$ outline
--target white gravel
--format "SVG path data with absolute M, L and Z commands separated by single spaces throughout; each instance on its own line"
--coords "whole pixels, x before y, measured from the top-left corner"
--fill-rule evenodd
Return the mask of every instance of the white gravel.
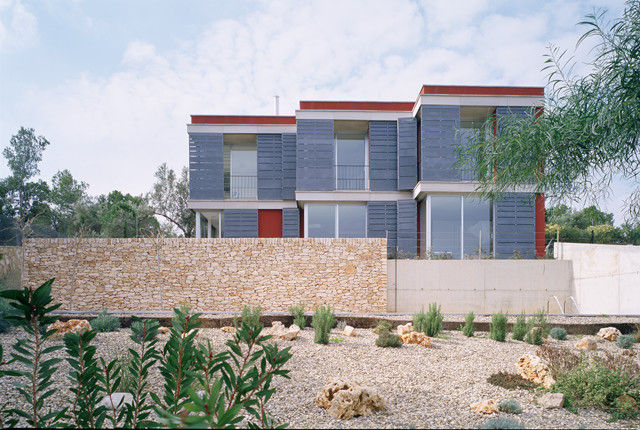
M 519 341 L 496 342 L 486 338 L 486 332 L 477 332 L 474 338 L 466 338 L 458 331 L 446 331 L 441 338 L 433 339 L 433 347 L 428 349 L 417 345 L 404 345 L 398 349 L 376 347 L 374 343 L 376 336 L 371 330 L 357 329 L 358 337 L 343 337 L 336 329 L 331 337 L 345 339 L 325 346 L 313 344 L 313 332 L 306 328 L 294 342 L 280 342 L 284 346 L 292 346 L 293 356 L 286 367 L 291 370 L 291 380 L 277 380 L 275 386 L 279 389 L 269 404 L 269 409 L 280 421 L 289 423 L 292 428 L 310 427 L 317 428 L 398 428 L 417 427 L 475 428 L 488 418 L 470 410 L 469 404 L 484 399 L 502 400 L 514 397 L 520 404 L 524 412 L 519 415 L 499 414 L 521 420 L 527 428 L 639 428 L 639 420 L 610 422 L 609 414 L 593 410 L 581 410 L 577 416 L 565 409 L 546 410 L 537 405 L 535 400 L 540 391 L 508 390 L 486 383 L 487 376 L 499 371 L 515 372 L 514 362 L 525 352 L 533 352 L 535 347 Z M 386 411 L 345 421 L 335 420 L 314 403 L 315 396 L 328 381 L 336 376 L 361 382 L 376 389 L 387 404 Z M 97 334 L 95 342 L 99 354 L 109 361 L 135 344 L 129 339 L 130 329 L 122 329 L 118 332 Z M 3 378 L 0 382 L 0 403 L 9 402 L 9 406 L 17 406 L 23 403 L 13 387 L 12 378 Z M 58 371 L 54 378 L 58 391 L 51 400 L 51 407 L 60 407 L 69 394 L 65 371 Z M 224 342 L 231 336 L 218 329 L 202 329 L 199 340 L 209 338 L 217 350 L 224 348 Z M 0 336 L 6 358 L 16 337 L 22 334 L 20 330 L 15 329 Z M 151 387 L 159 388 L 161 383 L 159 373 L 154 368 Z M 617 352 L 622 351 L 611 343 L 598 343 L 599 347 Z M 569 340 L 562 342 L 572 347 L 578 336 L 570 336 Z M 636 343 L 635 349 L 637 361 L 639 348 Z

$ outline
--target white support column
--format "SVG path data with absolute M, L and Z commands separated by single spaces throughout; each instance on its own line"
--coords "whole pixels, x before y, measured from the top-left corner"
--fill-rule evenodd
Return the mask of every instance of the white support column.
M 212 224 L 211 220 L 207 218 L 207 238 L 211 238 L 212 236 Z
M 201 238 L 201 216 L 200 212 L 196 211 L 195 214 L 195 236 L 197 239 Z

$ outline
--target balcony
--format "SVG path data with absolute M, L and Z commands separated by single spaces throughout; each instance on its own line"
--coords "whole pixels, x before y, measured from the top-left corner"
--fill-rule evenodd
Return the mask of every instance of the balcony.
M 226 172 L 224 173 L 224 190 L 226 199 L 233 199 L 248 200 L 257 199 L 257 175 L 232 175 Z
M 369 190 L 369 166 L 365 165 L 355 165 L 352 164 L 348 165 L 335 165 L 336 181 L 336 190 Z

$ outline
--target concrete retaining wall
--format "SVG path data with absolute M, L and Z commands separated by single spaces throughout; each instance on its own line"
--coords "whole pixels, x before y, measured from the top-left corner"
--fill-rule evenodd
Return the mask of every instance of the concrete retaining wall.
M 440 304 L 443 312 L 464 313 L 471 311 L 482 313 L 505 312 L 516 313 L 524 311 L 530 314 L 544 308 L 552 313 L 560 313 L 563 306 L 567 312 L 576 312 L 570 304 L 572 270 L 570 261 L 540 260 L 389 260 L 387 264 L 388 282 L 387 299 L 390 312 L 414 312 L 434 301 Z M 553 296 L 558 297 L 559 306 Z
M 570 243 L 557 243 L 554 247 L 555 257 L 560 260 L 572 260 L 574 287 L 573 294 L 577 301 L 581 313 L 588 314 L 601 314 L 640 315 L 640 247 L 631 245 L 613 245 Z

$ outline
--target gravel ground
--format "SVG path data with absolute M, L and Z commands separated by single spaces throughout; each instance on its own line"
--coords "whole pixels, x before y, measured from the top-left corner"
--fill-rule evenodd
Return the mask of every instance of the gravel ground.
M 480 332 L 473 338 L 465 338 L 460 332 L 446 331 L 441 338 L 433 339 L 433 347 L 429 349 L 416 345 L 404 345 L 398 349 L 376 347 L 374 343 L 376 336 L 371 330 L 357 329 L 358 336 L 331 343 L 327 346 L 314 344 L 312 331 L 306 328 L 294 342 L 281 342 L 286 346 L 292 346 L 293 356 L 287 366 L 291 371 L 291 380 L 276 380 L 277 392 L 269 403 L 271 412 L 282 422 L 288 422 L 292 428 L 310 427 L 317 428 L 398 428 L 417 427 L 475 428 L 488 418 L 470 410 L 469 404 L 484 399 L 502 400 L 514 397 L 520 404 L 524 412 L 519 415 L 499 414 L 521 420 L 527 428 L 639 428 L 638 420 L 609 422 L 610 416 L 606 413 L 592 410 L 582 410 L 576 415 L 564 409 L 546 410 L 535 404 L 539 391 L 508 390 L 488 384 L 486 378 L 497 371 L 515 372 L 514 362 L 524 353 L 534 351 L 536 347 L 510 339 L 502 344 L 486 338 L 486 333 Z M 314 404 L 314 397 L 328 381 L 336 376 L 361 382 L 377 390 L 387 405 L 387 410 L 345 421 L 336 420 Z M 122 329 L 118 332 L 97 334 L 95 342 L 99 355 L 111 360 L 135 344 L 129 340 L 130 329 Z M 0 382 L 0 404 L 8 402 L 10 406 L 17 406 L 21 403 L 10 378 L 3 378 Z M 60 407 L 69 393 L 64 371 L 58 371 L 54 378 L 58 391 L 51 400 L 51 407 Z M 199 339 L 209 338 L 219 351 L 230 336 L 217 329 L 202 329 Z M 6 355 L 16 338 L 21 335 L 20 330 L 15 329 L 0 336 Z M 156 368 L 152 370 L 151 386 L 159 387 L 162 382 Z M 619 348 L 610 342 L 599 343 L 599 348 L 619 352 Z M 571 336 L 564 343 L 572 347 L 578 336 Z M 344 338 L 335 329 L 332 337 Z M 635 349 L 637 361 L 640 348 L 636 343 Z

